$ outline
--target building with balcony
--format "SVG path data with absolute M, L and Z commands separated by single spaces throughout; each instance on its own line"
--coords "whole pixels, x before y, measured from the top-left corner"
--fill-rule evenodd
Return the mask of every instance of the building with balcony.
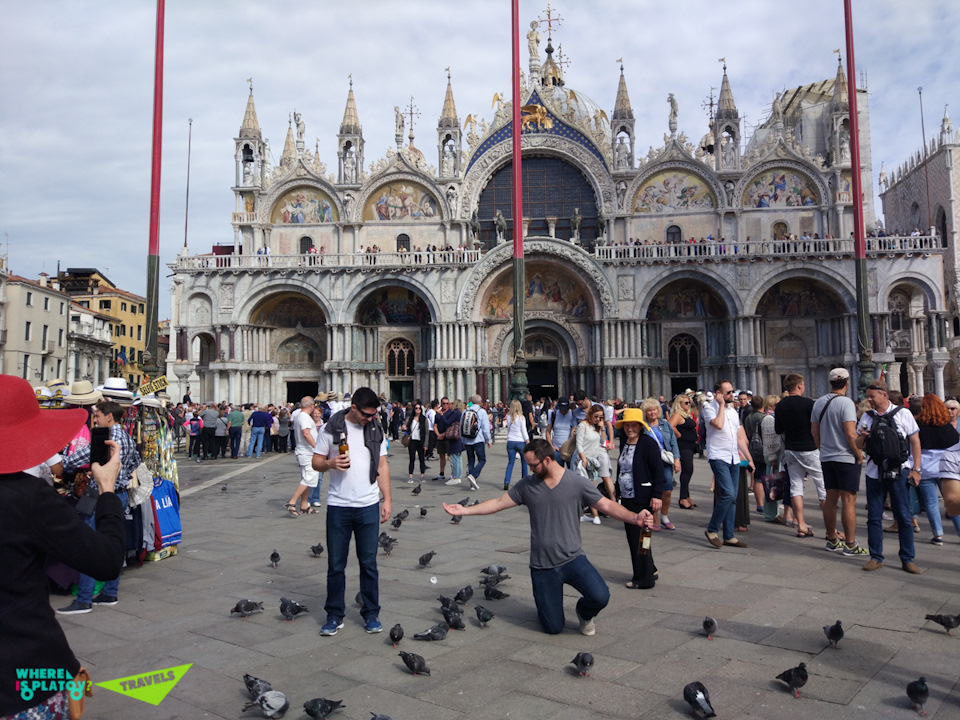
M 367 165 L 363 129 L 350 82 L 332 170 L 304 144 L 301 116 L 292 116 L 278 166 L 273 166 L 259 127 L 252 87 L 235 144 L 233 238 L 200 255 L 182 254 L 172 265 L 171 345 L 166 364 L 176 398 L 189 383 L 195 397 L 243 402 L 294 399 L 320 390 L 345 392 L 365 383 L 398 399 L 467 396 L 475 391 L 492 400 L 507 398 L 513 349 L 512 227 L 519 221 L 525 238 L 525 351 L 532 393 L 554 397 L 578 388 L 606 397 L 635 398 L 711 386 L 721 376 L 756 393 L 779 392 L 784 374 L 802 371 L 812 394 L 825 390 L 828 370 L 840 364 L 855 370 L 856 330 L 848 88 L 841 65 L 833 77 L 772 99 L 769 116 L 746 141 L 726 67 L 708 132 L 695 144 L 681 129 L 673 96 L 664 128 L 641 128 L 643 137 L 663 133 L 663 143 L 642 155 L 623 66 L 609 111 L 566 84 L 549 37 L 544 52 L 533 40 L 522 96 L 523 218 L 513 218 L 511 208 L 512 108 L 501 98 L 490 118 L 457 115 L 451 78 L 438 93 L 435 166 L 418 147 L 406 117 L 395 107 L 396 149 Z M 928 374 L 936 388 L 943 388 L 948 328 L 941 239 L 925 236 L 869 238 L 869 281 L 874 360 L 881 366 L 898 359 L 890 338 L 908 333 L 916 364 L 902 370 L 905 390 Z M 862 137 L 870 138 L 867 93 L 857 90 Z M 865 207 L 868 230 L 876 230 L 872 201 Z M 872 187 L 868 147 L 861 176 Z M 890 297 L 905 298 L 906 306 L 891 312 Z
M 32 280 L 12 274 L 6 277 L 5 328 L 6 337 L 2 347 L 4 373 L 17 376 L 27 380 L 34 386 L 40 386 L 55 378 L 64 378 L 67 354 L 67 330 L 69 297 L 52 286 L 46 274 L 42 273 L 39 280 Z
M 94 311 L 73 300 L 70 305 L 70 313 L 68 331 L 67 375 L 65 379 L 70 383 L 81 380 L 88 380 L 95 386 L 102 385 L 109 374 L 114 361 L 113 334 L 116 319 L 108 315 Z

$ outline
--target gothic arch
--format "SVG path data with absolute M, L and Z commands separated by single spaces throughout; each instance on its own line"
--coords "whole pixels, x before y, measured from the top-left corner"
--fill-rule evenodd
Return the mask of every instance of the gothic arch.
M 847 277 L 836 271 L 822 267 L 803 267 L 805 268 L 787 269 L 770 276 L 746 293 L 743 304 L 747 315 L 757 315 L 757 308 L 768 291 L 780 282 L 792 279 L 814 280 L 822 283 L 837 293 L 844 305 L 846 312 L 856 312 L 856 302 L 855 289 Z
M 549 259 L 558 259 L 580 270 L 584 284 L 591 292 L 597 314 L 602 310 L 603 317 L 612 318 L 618 316 L 612 289 L 607 278 L 590 256 L 586 252 L 570 243 L 554 240 L 530 240 L 524 244 L 525 257 L 529 260 L 535 259 L 537 255 L 545 256 Z M 467 280 L 463 285 L 457 303 L 457 319 L 465 319 L 477 314 L 475 306 L 482 285 L 485 289 L 490 279 L 512 258 L 512 244 L 503 244 L 486 253 L 480 261 L 471 269 Z
M 388 275 L 377 276 L 375 280 L 371 278 L 365 278 L 362 284 L 355 285 L 340 304 L 340 311 L 335 322 L 349 324 L 355 322 L 355 313 L 361 302 L 378 290 L 393 287 L 400 287 L 412 291 L 423 300 L 430 315 L 429 323 L 437 322 L 441 315 L 438 301 L 434 294 L 427 288 L 402 276 Z
M 553 335 L 562 340 L 564 344 L 561 354 L 562 360 L 572 366 L 576 366 L 586 361 L 588 354 L 579 332 L 563 316 L 558 317 L 527 317 L 525 327 L 526 331 L 541 330 Z M 491 347 L 490 360 L 495 363 L 511 365 L 513 358 L 507 356 L 513 343 L 513 324 L 505 324 L 494 339 Z
M 649 287 L 646 293 L 638 298 L 634 307 L 632 317 L 637 318 L 646 318 L 651 304 L 658 294 L 671 284 L 679 280 L 691 280 L 705 285 L 718 294 L 726 306 L 728 317 L 736 317 L 743 314 L 740 293 L 728 284 L 726 280 L 718 275 L 707 275 L 701 271 L 694 269 L 680 269 L 663 275 L 657 282 Z

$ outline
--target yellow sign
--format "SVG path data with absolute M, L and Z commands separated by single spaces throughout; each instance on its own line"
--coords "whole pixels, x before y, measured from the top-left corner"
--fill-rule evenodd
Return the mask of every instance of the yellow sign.
M 161 376 L 149 382 L 144 384 L 137 388 L 137 393 L 141 396 L 143 396 L 158 392 L 165 389 L 169 384 L 167 379 L 165 376 Z

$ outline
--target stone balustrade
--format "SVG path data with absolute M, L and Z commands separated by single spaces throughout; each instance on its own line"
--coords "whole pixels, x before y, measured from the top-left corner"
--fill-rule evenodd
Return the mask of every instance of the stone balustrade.
M 176 270 L 240 269 L 257 270 L 303 268 L 353 268 L 361 270 L 372 270 L 386 268 L 423 267 L 432 265 L 449 267 L 473 265 L 481 258 L 480 250 L 453 250 L 432 252 L 422 251 L 398 252 L 278 255 L 213 255 L 181 256 L 176 259 Z

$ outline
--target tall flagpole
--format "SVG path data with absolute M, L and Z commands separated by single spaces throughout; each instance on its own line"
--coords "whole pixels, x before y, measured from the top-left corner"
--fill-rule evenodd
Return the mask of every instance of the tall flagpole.
M 524 301 L 526 289 L 525 282 L 523 236 L 523 215 L 521 149 L 521 116 L 519 0 L 512 0 L 512 180 L 512 209 L 514 250 L 513 261 L 514 317 L 514 361 L 512 366 L 510 398 L 523 400 L 528 392 L 525 355 Z
M 149 244 L 147 264 L 146 321 L 146 348 L 143 371 L 154 377 L 159 371 L 157 363 L 158 345 L 157 341 L 158 327 L 159 243 L 160 190 L 161 184 L 163 69 L 164 0 L 157 0 L 157 17 L 155 55 L 152 164 L 149 229 Z
M 845 33 L 846 37 L 848 102 L 850 133 L 851 168 L 854 218 L 854 241 L 856 272 L 857 336 L 859 380 L 859 397 L 865 396 L 867 386 L 873 380 L 874 366 L 872 350 L 872 335 L 870 325 L 864 226 L 862 180 L 858 124 L 857 99 L 851 0 L 844 0 Z

